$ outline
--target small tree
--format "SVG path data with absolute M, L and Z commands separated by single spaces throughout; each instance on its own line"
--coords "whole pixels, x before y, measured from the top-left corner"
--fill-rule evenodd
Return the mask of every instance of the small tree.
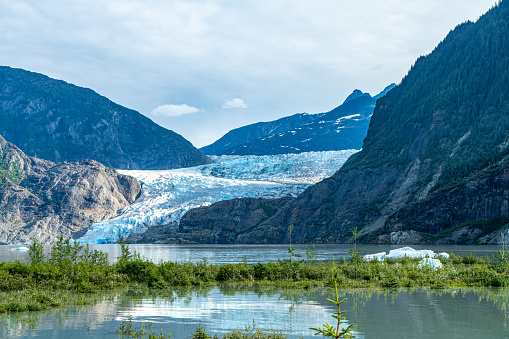
M 28 255 L 29 253 L 29 258 L 28 260 L 30 265 L 36 265 L 40 264 L 44 262 L 45 257 L 43 253 L 44 248 L 42 243 L 36 240 L 34 240 L 34 242 L 30 245 Z
M 292 235 L 293 225 L 290 225 L 288 228 L 289 233 L 290 243 L 288 250 L 288 251 L 290 255 L 290 263 L 294 262 L 293 261 L 293 257 L 301 257 L 301 255 L 296 253 L 294 253 L 295 248 L 292 248 Z
M 337 312 L 334 312 L 332 316 L 333 318 L 337 319 L 337 324 L 336 328 L 332 326 L 327 322 L 322 326 L 325 328 L 309 328 L 312 330 L 316 331 L 315 335 L 320 335 L 321 333 L 323 337 L 329 337 L 337 339 L 342 338 L 357 338 L 352 332 L 353 323 L 345 328 L 341 328 L 340 326 L 343 320 L 346 320 L 346 318 L 340 316 L 348 311 L 341 311 L 339 306 L 348 300 L 346 298 L 340 301 L 339 302 L 337 284 L 335 280 L 335 294 L 336 300 L 326 299 L 333 303 L 337 306 Z

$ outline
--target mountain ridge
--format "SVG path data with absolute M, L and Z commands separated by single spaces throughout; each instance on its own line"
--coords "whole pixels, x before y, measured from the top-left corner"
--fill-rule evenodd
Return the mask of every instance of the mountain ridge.
M 211 161 L 181 136 L 156 124 L 146 117 L 135 111 L 117 104 L 89 89 L 76 86 L 61 80 L 56 80 L 42 74 L 0 65 L 0 134 L 19 147 L 28 155 L 52 161 L 78 161 L 86 159 L 94 159 L 108 166 L 121 169 L 164 169 L 193 166 L 207 163 Z
M 238 233 L 235 241 L 239 243 L 260 242 L 289 242 L 288 226 L 292 225 L 292 241 L 301 243 L 322 242 L 353 242 L 352 230 L 359 229 L 361 241 L 379 243 L 481 243 L 500 242 L 500 230 L 509 229 L 509 148 L 509 2 L 505 0 L 496 5 L 474 23 L 469 22 L 458 25 L 431 53 L 418 59 L 400 84 L 378 100 L 361 151 L 350 158 L 341 169 L 331 177 L 309 188 L 298 197 L 283 204 L 266 220 L 254 226 L 250 232 Z M 196 211 L 191 210 L 181 220 L 185 229 L 187 220 L 199 220 L 210 227 L 230 219 L 218 220 L 215 205 Z
M 214 143 L 202 149 L 207 153 L 218 155 L 271 155 L 320 151 L 329 151 L 353 149 L 360 149 L 368 128 L 371 115 L 375 106 L 376 100 L 384 95 L 396 85 L 391 84 L 374 97 L 357 89 L 350 94 L 341 105 L 328 112 L 315 114 L 307 115 L 308 121 L 300 121 L 291 125 L 281 123 L 290 119 L 294 122 L 298 114 L 270 122 L 248 125 L 231 131 Z M 268 126 L 269 124 L 278 128 L 260 130 L 260 126 Z M 250 136 L 245 138 L 235 136 L 246 134 Z M 251 132 L 256 129 L 256 133 Z

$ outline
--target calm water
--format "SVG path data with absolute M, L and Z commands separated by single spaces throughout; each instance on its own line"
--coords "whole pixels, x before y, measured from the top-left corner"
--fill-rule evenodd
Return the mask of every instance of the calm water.
M 71 309 L 56 309 L 40 313 L 19 313 L 0 316 L 0 338 L 26 338 L 30 337 L 49 338 L 117 338 L 115 331 L 126 318 L 131 317 L 134 325 L 151 321 L 157 329 L 161 323 L 166 334 L 169 330 L 174 338 L 190 338 L 200 321 L 212 333 L 222 334 L 232 328 L 242 328 L 253 323 L 264 329 L 273 328 L 286 330 L 290 338 L 318 338 L 308 328 L 323 325 L 325 321 L 333 322 L 331 315 L 334 310 L 333 305 L 325 300 L 333 295 L 331 290 L 297 291 L 265 290 L 255 287 L 238 290 L 221 287 L 203 289 L 174 290 L 163 294 L 121 294 L 103 297 L 96 305 Z M 509 338 L 508 318 L 509 289 L 458 289 L 453 291 L 407 290 L 395 292 L 380 291 L 376 292 L 361 290 L 341 293 L 350 300 L 344 305 L 349 311 L 347 321 L 355 324 L 359 338 Z M 130 249 L 153 261 L 200 261 L 205 258 L 212 263 L 239 263 L 245 258 L 250 263 L 274 261 L 288 258 L 288 245 L 130 245 Z M 499 250 L 500 246 L 415 246 L 414 249 L 430 249 L 437 252 L 472 253 L 479 255 L 488 255 Z M 316 245 L 319 260 L 347 257 L 351 245 Z M 0 246 L 0 261 L 26 260 L 27 252 L 10 250 L 20 246 Z M 99 249 L 108 253 L 112 262 L 120 255 L 120 247 L 116 245 L 93 245 L 92 249 Z M 385 251 L 402 246 L 363 246 L 362 254 Z M 305 246 L 296 245 L 296 252 L 305 256 Z
M 256 288 L 241 290 L 222 289 L 217 287 L 204 290 L 176 290 L 165 295 L 121 295 L 106 297 L 95 305 L 71 310 L 54 310 L 43 313 L 0 315 L 0 337 L 4 338 L 117 338 L 115 331 L 122 321 L 130 316 L 134 325 L 153 321 L 156 331 L 162 323 L 164 333 L 170 332 L 173 338 L 190 338 L 200 321 L 211 333 L 220 334 L 231 328 L 241 328 L 254 322 L 259 328 L 271 328 L 284 329 L 290 338 L 317 338 L 308 327 L 322 326 L 325 321 L 332 322 L 333 307 L 325 299 L 331 296 L 332 290 L 292 291 L 261 290 Z M 341 294 L 349 299 L 345 304 L 347 322 L 354 323 L 359 338 L 463 338 L 509 338 L 508 315 L 509 289 L 458 289 L 451 291 L 405 290 L 396 292 L 380 291 L 375 293 L 363 290 Z
M 139 245 L 129 245 L 130 249 L 139 253 L 143 257 L 155 262 L 164 261 L 180 262 L 187 261 L 197 262 L 206 259 L 211 263 L 235 263 L 242 262 L 245 256 L 248 263 L 266 262 L 289 259 L 288 245 L 179 245 L 170 245 L 141 244 Z M 440 246 L 412 246 L 415 250 L 428 249 L 438 252 L 445 252 L 459 254 L 473 253 L 477 255 L 487 255 L 500 250 L 502 246 L 460 246 L 442 245 Z M 316 245 L 317 260 L 325 261 L 334 258 L 349 257 L 349 250 L 353 245 L 336 244 L 332 245 Z M 28 252 L 12 250 L 23 245 L 16 246 L 0 246 L 0 262 L 5 261 L 26 260 Z M 111 263 L 120 255 L 120 246 L 115 244 L 107 245 L 90 245 L 90 249 L 97 249 L 108 253 Z M 362 254 L 377 253 L 403 247 L 391 245 L 359 245 Z M 305 259 L 306 245 L 293 245 L 296 253 L 301 254 Z M 49 254 L 51 248 L 47 245 L 44 253 Z

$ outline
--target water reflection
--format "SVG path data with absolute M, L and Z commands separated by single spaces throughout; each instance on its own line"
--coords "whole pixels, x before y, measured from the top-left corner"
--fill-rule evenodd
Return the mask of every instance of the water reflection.
M 164 244 L 134 244 L 129 246 L 130 250 L 138 252 L 142 257 L 157 263 L 161 261 L 182 262 L 190 261 L 195 263 L 205 259 L 214 264 L 237 263 L 241 262 L 245 259 L 249 264 L 272 262 L 289 258 L 288 245 L 220 245 L 212 244 L 202 245 L 198 244 L 192 245 Z M 429 246 L 417 245 L 413 246 L 416 250 L 427 249 L 437 252 L 445 252 L 459 254 L 465 254 L 472 253 L 479 256 L 490 255 L 500 250 L 500 246 L 493 245 L 473 246 L 444 245 L 436 246 Z M 316 244 L 317 261 L 328 261 L 334 258 L 349 257 L 350 244 Z M 21 245 L 0 245 L 0 262 L 20 260 L 24 261 L 29 257 L 27 252 L 11 250 Z M 110 262 L 115 262 L 120 255 L 120 246 L 116 243 L 106 245 L 90 245 L 90 248 L 106 252 L 109 256 Z M 395 245 L 362 245 L 361 254 L 385 252 L 402 247 Z M 305 259 L 306 245 L 298 244 L 293 246 L 296 253 L 301 254 Z M 50 246 L 45 246 L 44 251 L 47 256 L 50 252 Z
M 192 289 L 179 289 L 155 292 L 144 291 L 102 296 L 94 306 L 79 306 L 69 309 L 55 309 L 47 312 L 6 314 L 0 316 L 0 338 L 22 338 L 37 336 L 43 338 L 67 338 L 71 337 L 116 338 L 115 331 L 124 320 L 131 316 L 134 323 L 149 322 L 162 325 L 165 332 L 170 331 L 173 338 L 190 338 L 200 321 L 212 333 L 221 334 L 232 328 L 242 328 L 255 322 L 257 327 L 283 329 L 289 333 L 289 338 L 316 338 L 308 328 L 320 326 L 326 321 L 333 322 L 332 314 L 335 306 L 325 300 L 332 296 L 332 289 L 294 290 L 282 290 L 275 288 L 265 288 L 255 285 L 242 288 L 227 286 Z M 464 338 L 469 337 L 504 338 L 509 336 L 508 323 L 509 289 L 481 289 L 428 290 L 422 289 L 393 291 L 389 290 L 368 290 L 340 291 L 340 298 L 347 297 L 348 301 L 343 306 L 348 310 L 347 321 L 354 323 L 359 338 Z

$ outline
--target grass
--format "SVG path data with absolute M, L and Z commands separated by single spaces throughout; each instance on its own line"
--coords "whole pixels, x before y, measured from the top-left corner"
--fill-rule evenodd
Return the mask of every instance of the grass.
M 217 265 L 204 261 L 196 263 L 186 262 L 179 263 L 167 262 L 154 263 L 142 258 L 137 253 L 130 253 L 126 245 L 121 245 L 121 255 L 116 263 L 110 264 L 105 253 L 90 250 L 67 240 L 60 239 L 47 257 L 42 254 L 42 247 L 36 242 L 31 246 L 27 263 L 18 261 L 0 263 L 0 313 L 20 311 L 42 310 L 50 307 L 61 306 L 73 300 L 80 303 L 94 293 L 108 291 L 150 289 L 164 291 L 179 286 L 228 286 L 257 285 L 263 287 L 275 287 L 289 289 L 319 287 L 332 287 L 336 282 L 339 288 L 367 288 L 430 287 L 428 288 L 503 286 L 509 286 L 509 262 L 507 255 L 497 254 L 490 258 L 485 258 L 468 255 L 459 256 L 453 255 L 448 259 L 440 257 L 444 267 L 438 270 L 417 268 L 419 259 L 404 258 L 382 262 L 375 261 L 367 262 L 358 257 L 349 261 L 342 258 L 338 261 L 316 263 L 309 260 L 288 260 L 250 265 L 246 263 Z

